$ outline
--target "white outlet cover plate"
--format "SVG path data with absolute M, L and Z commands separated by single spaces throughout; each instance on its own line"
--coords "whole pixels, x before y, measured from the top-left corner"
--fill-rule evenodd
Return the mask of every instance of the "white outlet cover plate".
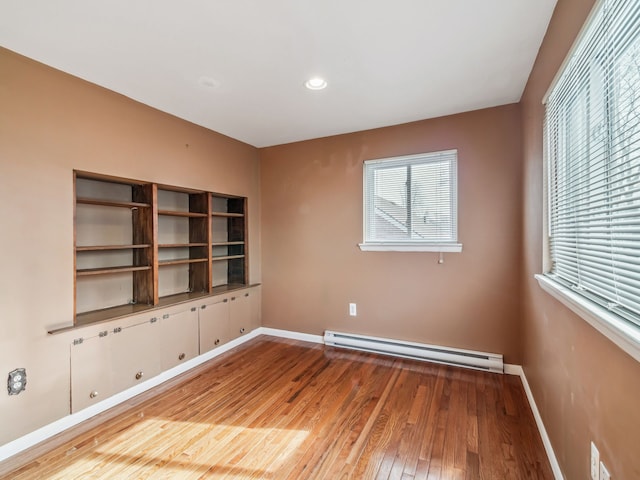
M 610 480 L 611 476 L 603 462 L 599 462 L 600 473 L 599 471 L 600 476 L 600 480 Z

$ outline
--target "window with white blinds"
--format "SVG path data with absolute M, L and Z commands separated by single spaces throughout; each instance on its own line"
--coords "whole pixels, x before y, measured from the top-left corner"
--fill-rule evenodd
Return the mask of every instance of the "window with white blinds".
M 640 2 L 625 0 L 603 0 L 597 6 L 545 101 L 545 151 L 547 159 L 548 213 L 548 237 L 551 266 L 547 276 L 576 293 L 637 327 L 640 327 Z
M 365 161 L 364 166 L 364 243 L 359 246 L 364 250 L 456 251 L 461 251 L 461 245 L 457 243 L 457 150 Z

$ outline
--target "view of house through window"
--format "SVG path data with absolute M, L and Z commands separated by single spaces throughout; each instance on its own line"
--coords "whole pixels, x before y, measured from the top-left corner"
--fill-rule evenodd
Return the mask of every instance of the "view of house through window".
M 450 151 L 366 161 L 364 178 L 365 202 L 365 244 L 395 244 L 433 245 L 457 244 L 457 203 L 456 178 L 457 151 Z

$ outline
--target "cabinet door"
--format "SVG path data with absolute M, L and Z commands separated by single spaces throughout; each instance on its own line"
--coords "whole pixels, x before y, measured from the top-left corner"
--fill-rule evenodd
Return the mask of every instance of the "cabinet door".
M 251 331 L 251 312 L 250 293 L 246 290 L 242 290 L 232 295 L 230 299 L 230 319 L 229 324 L 230 328 L 229 333 L 230 339 L 235 339 L 242 335 Z
M 249 291 L 250 299 L 250 306 L 251 310 L 250 315 L 250 329 L 254 330 L 258 328 L 262 325 L 261 318 L 261 286 L 251 288 Z
M 168 314 L 162 314 L 160 322 L 160 341 L 161 363 L 162 370 L 167 370 L 197 356 L 199 352 L 198 331 L 198 311 L 196 307 Z
M 110 356 L 110 336 L 87 338 L 82 343 L 71 345 L 71 411 L 74 413 L 111 396 L 114 392 L 111 375 Z
M 229 304 L 227 298 L 218 298 L 202 305 L 199 310 L 200 346 L 200 354 L 207 352 L 229 340 L 228 329 L 229 331 Z
M 111 362 L 114 391 L 119 392 L 137 384 L 160 373 L 159 330 L 159 325 L 157 321 L 153 323 L 148 322 L 125 328 L 119 332 L 111 334 Z

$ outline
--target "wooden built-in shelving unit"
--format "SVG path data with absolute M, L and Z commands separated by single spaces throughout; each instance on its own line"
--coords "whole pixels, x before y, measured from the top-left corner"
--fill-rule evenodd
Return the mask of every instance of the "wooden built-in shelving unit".
M 82 325 L 141 311 L 147 308 L 163 306 L 246 286 L 248 282 L 247 261 L 246 198 L 84 172 L 74 172 L 75 202 L 75 325 Z

